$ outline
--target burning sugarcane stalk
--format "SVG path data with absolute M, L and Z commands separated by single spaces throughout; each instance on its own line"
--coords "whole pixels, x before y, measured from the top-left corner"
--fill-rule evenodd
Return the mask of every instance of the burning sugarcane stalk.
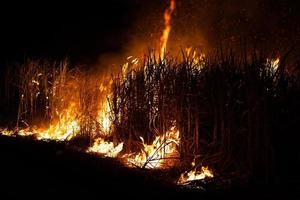
M 182 173 L 176 183 L 180 185 L 187 185 L 196 180 L 213 179 L 215 171 L 226 173 L 231 170 L 236 170 L 240 166 L 251 166 L 243 170 L 250 174 L 254 173 L 257 166 L 264 169 L 271 164 L 269 142 L 271 135 L 265 118 L 276 121 L 271 115 L 278 102 L 285 97 L 282 93 L 292 88 L 297 91 L 297 79 L 284 71 L 279 58 L 259 58 L 253 56 L 252 60 L 247 57 L 241 57 L 233 58 L 229 52 L 227 57 L 223 55 L 210 56 L 189 47 L 178 57 L 166 56 L 168 40 L 171 29 L 171 21 L 175 8 L 175 0 L 170 0 L 170 4 L 164 14 L 164 29 L 161 37 L 159 50 L 151 52 L 143 58 L 128 56 L 120 71 L 108 76 L 92 75 L 77 67 L 70 67 L 67 61 L 53 63 L 38 61 L 28 61 L 20 68 L 18 89 L 19 93 L 16 130 L 11 130 L 7 128 L 0 130 L 3 135 L 12 136 L 31 136 L 38 140 L 51 140 L 69 142 L 81 136 L 88 138 L 89 144 L 80 148 L 86 152 L 106 157 L 111 157 L 121 160 L 125 166 L 146 169 L 158 169 L 167 170 L 172 168 L 189 169 Z M 204 165 L 195 166 L 195 161 L 192 162 L 192 169 L 187 167 L 195 157 L 199 158 Z M 259 151 L 266 153 L 261 156 L 268 159 L 255 159 Z M 262 141 L 257 141 L 258 133 L 262 134 Z

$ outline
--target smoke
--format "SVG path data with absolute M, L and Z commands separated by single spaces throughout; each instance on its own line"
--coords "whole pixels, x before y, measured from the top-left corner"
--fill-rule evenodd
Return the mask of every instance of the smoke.
M 287 52 L 292 46 L 297 46 L 300 41 L 300 24 L 299 26 L 300 15 L 298 11 L 300 7 L 298 2 L 290 0 L 246 0 L 242 1 L 238 0 L 176 0 L 176 9 L 172 17 L 171 24 L 171 30 L 167 47 L 167 51 L 171 52 L 176 55 L 182 49 L 189 47 L 193 47 L 203 52 L 214 50 L 222 45 L 227 45 L 231 48 L 235 49 L 247 48 L 252 51 L 254 47 L 268 54 L 276 55 Z M 96 64 L 100 69 L 115 68 L 121 65 L 128 56 L 142 57 L 150 49 L 159 49 L 159 42 L 164 26 L 163 14 L 165 9 L 170 5 L 168 0 L 163 1 L 159 0 L 147 1 L 143 1 L 133 0 L 134 9 L 132 9 L 131 19 L 128 23 L 127 30 L 122 31 L 120 39 L 126 38 L 121 49 L 116 52 L 111 52 L 107 54 L 101 54 Z
M 245 41 L 253 47 L 262 48 L 272 51 L 278 51 L 282 49 L 288 48 L 294 45 L 298 45 L 300 37 L 300 16 L 299 12 L 300 4 L 294 1 L 288 0 L 246 0 L 242 1 L 238 0 L 176 0 L 176 10 L 172 19 L 172 29 L 170 35 L 169 43 L 174 50 L 179 47 L 192 46 L 202 49 L 215 48 L 222 42 L 229 43 L 234 46 L 241 45 L 241 41 Z M 154 32 L 159 32 L 159 27 L 162 27 L 162 9 L 157 7 L 166 8 L 168 0 L 156 5 L 157 12 L 150 11 L 141 13 L 139 26 L 149 27 L 150 24 L 155 24 L 150 26 Z M 145 21 L 144 19 L 148 12 L 151 17 L 147 16 Z M 152 23 L 148 19 L 153 20 Z

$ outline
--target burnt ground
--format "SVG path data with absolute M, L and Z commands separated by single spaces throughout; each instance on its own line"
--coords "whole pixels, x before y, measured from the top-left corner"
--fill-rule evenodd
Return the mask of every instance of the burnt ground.
M 30 138 L 0 136 L 0 159 L 1 157 L 0 172 L 1 178 L 0 197 L 31 198 L 31 197 L 44 198 L 54 197 L 52 198 L 65 197 L 70 198 L 77 197 L 81 197 L 85 199 L 91 198 L 134 199 L 172 198 L 215 199 L 225 198 L 238 199 L 259 199 L 280 197 L 285 198 L 300 197 L 300 184 L 296 182 L 284 182 L 276 184 L 268 185 L 238 184 L 230 188 L 224 189 L 214 189 L 211 183 L 210 190 L 205 192 L 198 190 L 178 187 L 169 183 L 169 174 L 160 172 L 152 172 L 126 168 L 120 163 L 113 159 L 101 158 L 71 149 L 62 143 L 53 142 L 35 141 Z

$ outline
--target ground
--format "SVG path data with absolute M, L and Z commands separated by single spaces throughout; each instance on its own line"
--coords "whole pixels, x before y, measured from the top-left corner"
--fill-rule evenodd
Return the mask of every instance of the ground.
M 291 185 L 281 184 L 276 186 L 268 187 L 237 186 L 231 189 L 206 192 L 195 190 L 183 189 L 169 183 L 167 174 L 148 172 L 140 170 L 126 168 L 120 163 L 113 159 L 101 158 L 74 150 L 67 147 L 62 143 L 35 141 L 29 138 L 19 138 L 0 136 L 1 178 L 0 197 L 30 198 L 32 197 L 45 198 L 70 197 L 95 198 L 100 199 L 104 198 L 123 199 L 156 199 L 167 198 L 167 199 L 184 197 L 184 199 L 190 198 L 213 199 L 227 198 L 236 199 L 260 199 L 278 197 L 288 198 L 296 195 L 300 198 L 300 186 L 296 183 Z

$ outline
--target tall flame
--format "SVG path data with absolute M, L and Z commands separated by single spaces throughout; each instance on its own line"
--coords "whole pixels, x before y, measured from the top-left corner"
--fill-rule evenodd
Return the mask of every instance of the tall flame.
M 171 21 L 172 15 L 175 9 L 175 0 L 170 0 L 170 6 L 165 10 L 164 15 L 164 21 L 165 27 L 163 31 L 163 33 L 160 39 L 160 57 L 163 58 L 165 53 L 169 36 L 169 34 L 171 30 Z
M 99 88 L 102 95 L 99 106 L 98 111 L 97 121 L 98 121 L 101 127 L 102 134 L 107 135 L 111 134 L 110 133 L 111 123 L 110 115 L 111 111 L 110 107 L 109 102 L 107 99 L 111 94 L 111 87 L 112 81 L 110 80 L 105 84 L 101 83 L 100 88 Z

